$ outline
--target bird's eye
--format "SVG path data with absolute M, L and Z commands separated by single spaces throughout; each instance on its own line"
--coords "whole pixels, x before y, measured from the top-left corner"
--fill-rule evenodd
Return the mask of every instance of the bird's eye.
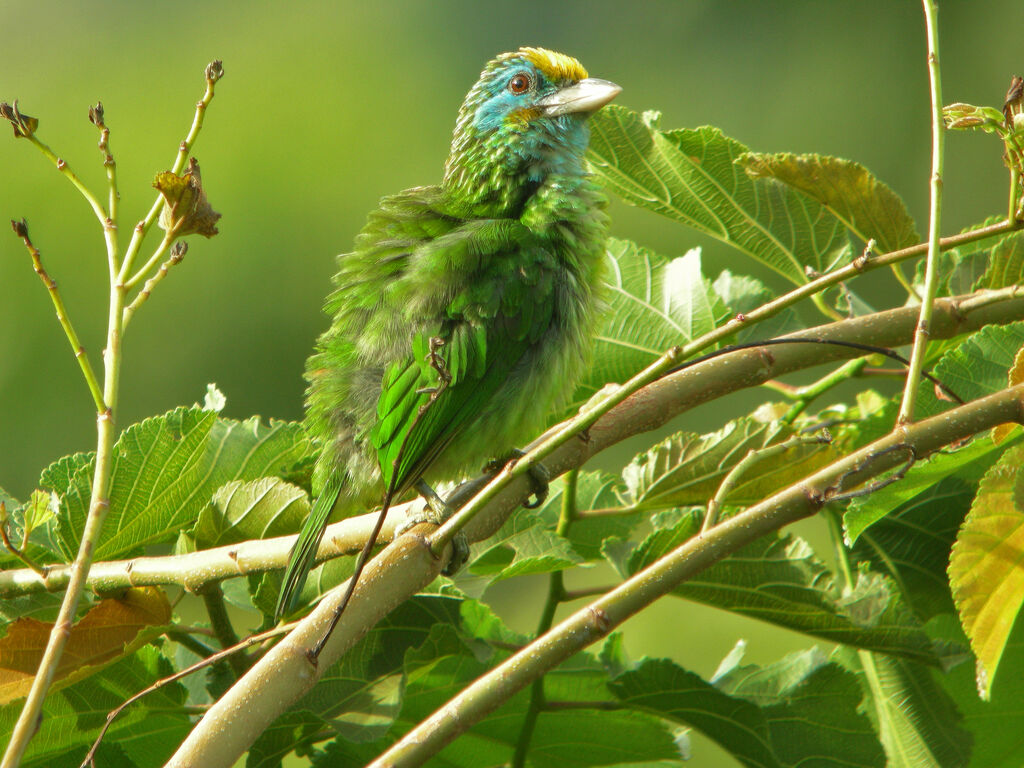
M 515 95 L 519 95 L 524 93 L 530 88 L 530 79 L 528 75 L 524 73 L 519 73 L 512 77 L 508 84 L 508 90 Z

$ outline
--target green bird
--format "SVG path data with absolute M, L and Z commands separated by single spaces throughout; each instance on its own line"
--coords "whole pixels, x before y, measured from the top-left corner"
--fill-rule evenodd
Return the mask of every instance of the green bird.
M 599 312 L 607 226 L 606 198 L 588 172 L 584 157 L 588 142 L 587 118 L 622 90 L 612 82 L 591 78 L 575 58 L 540 48 L 523 48 L 490 60 L 461 105 L 442 183 L 414 188 L 383 199 L 355 241 L 354 251 L 338 258 L 339 269 L 324 311 L 333 318 L 307 365 L 307 429 L 323 447 L 313 476 L 320 493 L 292 552 L 278 601 L 277 615 L 290 612 L 311 568 L 329 517 L 349 515 L 384 498 L 386 505 L 414 488 L 436 502 L 429 484 L 462 476 L 484 457 L 506 457 L 544 425 L 546 417 L 569 397 L 583 372 Z

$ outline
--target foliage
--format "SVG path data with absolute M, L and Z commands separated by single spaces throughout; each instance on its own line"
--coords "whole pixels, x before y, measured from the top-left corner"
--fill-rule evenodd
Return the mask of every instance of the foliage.
M 1020 428 L 1005 425 L 909 461 L 889 485 L 821 502 L 835 554 L 778 529 L 741 547 L 723 550 L 687 580 L 671 585 L 670 595 L 803 634 L 809 648 L 766 665 L 743 664 L 743 645 L 724 650 L 721 668 L 710 678 L 669 659 L 629 659 L 617 633 L 552 669 L 532 690 L 513 691 L 437 754 L 435 765 L 674 765 L 689 755 L 692 730 L 718 743 L 742 766 L 1009 766 L 1024 763 L 1024 743 L 1010 726 L 1021 715 L 1022 607 Z M 0 665 L 0 719 L 11 732 L 57 616 L 57 599 L 43 576 L 75 560 L 94 513 L 99 469 L 106 467 L 105 523 L 89 544 L 97 563 L 130 560 L 99 592 L 85 594 L 23 765 L 78 766 L 111 708 L 176 669 L 233 642 L 232 618 L 270 627 L 282 556 L 241 557 L 248 543 L 297 532 L 310 508 L 310 468 L 317 452 L 298 423 L 222 418 L 223 396 L 211 389 L 205 404 L 179 408 L 128 426 L 93 450 L 59 458 L 41 472 L 38 490 L 22 503 L 0 490 L 4 531 Z M 496 534 L 475 543 L 467 567 L 402 604 L 369 630 L 301 699 L 252 742 L 246 765 L 273 768 L 294 751 L 318 766 L 367 764 L 474 682 L 537 638 L 510 632 L 489 604 L 492 585 L 533 574 L 551 582 L 538 634 L 550 629 L 557 605 L 579 598 L 564 583 L 589 570 L 628 579 L 697 540 L 712 508 L 725 521 L 803 482 L 891 431 L 901 395 L 890 388 L 834 389 L 864 371 L 846 364 L 809 386 L 770 383 L 782 401 L 723 413 L 720 429 L 704 434 L 681 431 L 645 443 L 617 472 L 585 468 L 553 481 L 543 506 L 510 512 Z M 612 106 L 594 115 L 590 159 L 595 174 L 620 198 L 725 242 L 803 290 L 818 278 L 904 250 L 913 256 L 918 228 L 897 194 L 858 163 L 820 155 L 758 154 L 714 128 L 664 130 L 657 115 Z M 805 328 L 792 308 L 802 293 L 767 312 L 768 289 L 751 275 L 709 274 L 697 248 L 671 259 L 629 240 L 613 237 L 607 246 L 609 308 L 572 410 L 599 408 L 611 390 L 676 346 L 712 347 L 731 337 Z M 154 691 L 115 720 L 96 756 L 97 764 L 151 766 L 164 764 L 194 724 L 192 716 L 220 697 L 266 649 L 260 646 Z M 1024 324 L 1004 321 L 940 346 L 933 373 L 967 401 L 1020 385 Z M 989 304 L 1006 300 L 1022 273 L 1020 221 L 945 243 L 940 297 L 984 289 Z M 131 284 L 152 275 L 124 312 L 120 330 L 167 270 L 152 271 L 179 236 L 217 232 L 196 164 L 183 176 L 187 148 L 176 170 L 158 177 L 164 243 Z M 201 584 L 210 627 L 182 626 L 173 587 Z M 181 564 L 217 554 L 224 547 L 236 570 L 209 575 Z M 17 137 L 38 143 L 39 121 L 4 105 Z M 958 106 L 955 128 L 988 127 L 999 115 Z M 332 560 L 309 583 L 323 591 L 348 574 L 348 566 Z M 921 385 L 919 415 L 939 414 L 956 406 Z M 162 580 L 143 582 L 144 564 L 165 563 Z M 818 291 L 812 297 L 827 319 L 843 319 Z M 999 129 L 1000 149 L 1015 147 L 1020 133 Z M 801 439 L 827 426 L 828 443 Z M 1019 199 L 1020 174 L 1012 172 L 1011 202 Z

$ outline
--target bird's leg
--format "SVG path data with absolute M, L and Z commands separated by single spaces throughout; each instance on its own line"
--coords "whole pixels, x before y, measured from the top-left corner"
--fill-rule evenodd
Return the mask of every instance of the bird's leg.
M 549 471 L 542 463 L 538 463 L 529 468 L 527 475 L 531 483 L 534 497 L 533 501 L 525 502 L 522 506 L 527 509 L 535 509 L 541 507 L 548 495 L 551 476 Z M 508 464 L 517 460 L 527 454 L 519 449 L 513 449 L 504 457 L 491 460 L 484 467 L 482 471 L 486 474 L 493 475 L 498 473 Z
M 429 484 L 422 478 L 416 482 L 415 487 L 423 498 L 426 504 L 425 508 L 421 514 L 412 516 L 396 530 L 396 537 L 418 524 L 425 522 L 440 525 L 452 516 L 455 510 L 441 498 Z M 452 538 L 453 554 L 443 573 L 448 576 L 454 575 L 469 558 L 469 545 L 464 533 L 460 532 Z

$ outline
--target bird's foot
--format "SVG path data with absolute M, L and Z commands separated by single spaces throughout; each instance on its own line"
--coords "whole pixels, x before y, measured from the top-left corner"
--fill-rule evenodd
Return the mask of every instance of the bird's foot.
M 550 472 L 542 463 L 538 463 L 528 469 L 527 474 L 532 486 L 534 500 L 523 503 L 523 507 L 527 509 L 535 509 L 540 507 L 548 496 L 551 477 Z M 494 459 L 488 462 L 483 469 L 484 474 L 495 475 L 508 464 L 526 455 L 524 451 L 517 449 L 513 449 L 504 458 Z
M 449 519 L 456 510 L 446 503 L 434 490 L 431 486 L 421 479 L 415 486 L 425 501 L 425 506 L 421 512 L 411 515 L 396 531 L 396 537 L 417 525 L 426 522 L 439 526 Z M 460 531 L 452 539 L 453 554 L 442 572 L 447 576 L 453 576 L 469 558 L 469 545 L 465 534 Z

